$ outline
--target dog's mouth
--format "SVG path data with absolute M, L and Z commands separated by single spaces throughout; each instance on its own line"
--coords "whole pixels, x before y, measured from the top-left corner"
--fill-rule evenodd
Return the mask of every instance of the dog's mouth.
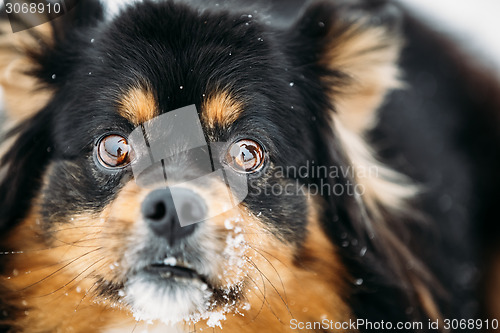
M 210 310 L 215 289 L 207 283 L 206 275 L 202 274 L 202 263 L 193 264 L 179 259 L 184 256 L 165 256 L 163 260 L 154 259 L 129 275 L 120 294 L 124 303 L 128 305 L 136 320 L 160 320 L 168 324 L 176 323 L 183 320 L 189 320 L 195 314 L 205 313 Z
M 167 257 L 162 260 L 156 261 L 145 267 L 144 270 L 147 274 L 152 276 L 167 280 L 198 280 L 208 285 L 206 276 L 199 273 L 193 265 L 187 262 L 181 260 L 175 257 Z
M 125 262 L 132 267 L 126 272 L 121 295 L 122 304 L 126 304 L 137 320 L 160 320 L 167 323 L 176 323 L 182 321 L 198 321 L 213 313 L 220 311 L 227 312 L 242 306 L 245 295 L 244 288 L 246 284 L 245 269 L 239 266 L 243 261 L 244 240 L 242 234 L 236 236 L 227 234 L 227 237 L 218 237 L 219 241 L 215 243 L 212 237 L 194 239 L 176 248 L 166 247 L 160 242 L 145 242 L 142 247 L 124 256 Z

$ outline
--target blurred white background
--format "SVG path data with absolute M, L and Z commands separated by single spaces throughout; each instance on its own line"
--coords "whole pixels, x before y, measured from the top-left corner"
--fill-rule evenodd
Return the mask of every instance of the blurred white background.
M 491 66 L 500 74 L 500 0 L 398 0 L 414 11 L 423 19 L 429 22 L 434 28 L 451 35 L 453 39 L 460 43 L 472 55 L 476 55 L 485 57 L 486 65 Z

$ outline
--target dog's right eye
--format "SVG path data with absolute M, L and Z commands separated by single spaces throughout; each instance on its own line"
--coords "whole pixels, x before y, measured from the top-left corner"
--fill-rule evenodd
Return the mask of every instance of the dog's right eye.
M 131 148 L 126 138 L 122 136 L 116 134 L 112 134 L 104 137 L 99 141 L 97 149 L 97 153 L 99 162 L 104 166 L 108 168 L 116 168 L 123 167 L 129 164 L 131 160 L 130 156 L 131 154 Z
M 226 163 L 236 171 L 244 173 L 253 173 L 259 170 L 263 167 L 264 163 L 264 148 L 258 143 L 252 140 L 244 139 L 245 140 L 240 140 L 232 144 L 227 153 L 226 158 Z

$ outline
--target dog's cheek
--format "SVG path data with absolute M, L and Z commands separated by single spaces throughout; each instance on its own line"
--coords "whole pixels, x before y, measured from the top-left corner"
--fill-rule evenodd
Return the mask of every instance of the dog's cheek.
M 257 275 L 252 278 L 258 281 L 258 290 L 251 293 L 254 298 L 264 290 L 268 290 L 265 298 L 276 308 L 286 309 L 292 313 L 302 313 L 307 316 L 321 316 L 327 314 L 329 318 L 342 318 L 351 311 L 345 303 L 349 293 L 348 283 L 349 277 L 335 246 L 325 234 L 322 227 L 321 218 L 323 214 L 322 208 L 324 204 L 323 200 L 318 196 L 309 195 L 307 199 L 307 216 L 303 240 L 298 243 L 284 243 L 270 237 L 253 241 L 261 242 L 259 246 L 253 249 L 253 260 L 258 268 Z
M 54 220 L 47 216 L 42 216 L 39 209 L 44 199 L 40 197 L 35 200 L 32 211 L 26 219 L 14 230 L 9 238 L 9 247 L 24 252 L 22 260 L 12 262 L 12 270 L 24 274 L 25 278 L 12 280 L 19 282 L 19 288 L 24 288 L 34 282 L 50 276 L 42 285 L 54 285 L 46 287 L 57 289 L 56 285 L 69 287 L 64 289 L 78 288 L 80 290 L 90 290 L 97 280 L 104 280 L 114 282 L 123 281 L 128 267 L 122 267 L 124 254 L 129 245 L 130 235 L 137 230 L 137 224 L 140 219 L 140 203 L 145 195 L 142 189 L 138 188 L 133 181 L 121 188 L 115 199 L 111 201 L 101 211 L 84 210 L 66 215 L 62 220 L 58 217 Z
M 244 314 L 243 321 L 248 320 L 248 325 L 259 325 L 251 320 L 257 316 L 273 318 L 277 317 L 286 322 L 294 316 L 324 316 L 335 319 L 346 318 L 352 314 L 346 303 L 349 293 L 348 283 L 349 276 L 338 255 L 335 247 L 323 232 L 320 221 L 322 214 L 322 200 L 312 196 L 307 199 L 307 215 L 304 222 L 306 230 L 302 242 L 287 242 L 277 237 L 278 229 L 273 230 L 269 222 L 263 220 L 262 215 L 258 216 L 254 215 L 251 210 L 243 206 L 233 211 L 232 217 L 222 215 L 210 222 L 215 226 L 227 229 L 227 245 L 223 256 L 226 266 L 221 274 L 223 287 L 232 286 L 237 295 L 227 294 L 239 303 L 238 312 Z M 225 323 L 231 329 L 232 320 Z M 261 329 L 273 330 L 269 326 Z M 255 330 L 260 328 L 252 326 Z
M 258 178 L 250 180 L 248 196 L 246 197 L 244 202 L 249 211 L 259 219 L 266 227 L 269 232 L 273 233 L 276 238 L 283 242 L 300 243 L 306 233 L 308 208 L 307 195 L 309 190 L 307 186 L 301 183 L 301 181 L 287 178 L 286 172 L 271 165 L 268 174 Z
M 53 162 L 48 168 L 43 178 L 43 182 L 39 204 L 40 209 L 40 213 L 49 226 L 55 222 L 70 222 L 71 217 L 77 215 L 94 215 L 103 211 L 116 197 L 125 183 L 125 173 L 121 174 L 106 172 L 97 168 L 91 154 L 87 156 L 81 156 L 77 159 L 58 161 Z
M 301 246 L 308 232 L 309 221 L 312 217 L 316 218 L 316 206 L 308 197 L 306 192 L 301 192 L 299 184 L 284 178 L 256 179 L 250 183 L 247 196 L 241 204 L 234 208 L 211 218 L 202 225 L 203 231 L 201 235 L 202 243 L 210 243 L 211 252 L 216 255 L 218 264 L 214 274 L 217 278 L 214 284 L 227 291 L 236 291 L 245 294 L 249 293 L 258 297 L 266 287 L 273 289 L 273 285 L 282 285 L 282 272 L 289 272 L 294 263 L 296 252 Z M 207 198 L 211 210 L 218 211 L 224 211 L 217 194 L 226 192 L 229 190 L 223 183 L 210 185 L 214 193 L 202 193 L 203 197 Z M 286 192 L 277 193 L 276 188 Z
M 143 225 L 140 210 L 141 204 L 147 194 L 147 191 L 138 187 L 134 182 L 130 182 L 121 189 L 113 200 L 109 202 L 99 214 L 95 215 L 91 213 L 87 214 L 81 214 L 75 217 L 75 221 L 83 221 L 76 227 L 82 231 L 69 236 L 75 239 L 79 239 L 87 245 L 95 248 L 97 252 L 105 253 L 99 265 L 99 269 L 93 274 L 101 280 L 117 285 L 121 285 L 126 280 L 126 274 L 130 271 L 132 264 L 126 256 L 135 245 L 147 242 L 147 238 L 148 234 L 145 226 Z M 79 227 L 83 225 L 83 229 Z M 92 230 L 84 230 L 88 228 Z
M 9 237 L 7 246 L 15 250 L 16 255 L 12 255 L 5 264 L 2 276 L 3 286 L 9 291 L 8 298 L 9 304 L 22 312 L 16 319 L 16 324 L 28 331 L 35 327 L 42 331 L 47 332 L 56 331 L 55 325 L 62 322 L 61 327 L 75 327 L 75 332 L 80 325 L 88 331 L 95 331 L 109 319 L 106 313 L 100 316 L 104 308 L 95 305 L 95 296 L 98 291 L 95 273 L 107 266 L 107 253 L 98 246 L 92 245 L 93 242 L 79 241 L 90 235 L 96 235 L 99 231 L 100 225 L 94 221 L 89 221 L 82 216 L 73 218 L 75 223 L 86 223 L 82 226 L 75 224 L 59 225 L 53 235 L 54 242 L 46 242 L 39 224 L 40 216 L 32 212 L 12 233 L 13 237 Z M 99 318 L 89 323 L 87 318 Z M 51 310 L 47 312 L 47 306 L 53 304 Z M 67 316 L 70 311 L 73 315 Z M 83 232 L 87 229 L 88 234 Z

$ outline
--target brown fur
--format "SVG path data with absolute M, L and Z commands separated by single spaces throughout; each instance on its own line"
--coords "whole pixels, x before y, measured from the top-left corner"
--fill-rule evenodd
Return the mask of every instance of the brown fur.
M 123 251 L 122 239 L 105 226 L 105 222 L 115 218 L 119 222 L 121 217 L 109 213 L 109 208 L 99 216 L 87 213 L 72 217 L 72 221 L 55 225 L 53 229 L 53 236 L 50 241 L 44 243 L 38 235 L 46 232 L 39 223 L 37 205 L 34 205 L 33 213 L 12 231 L 12 236 L 7 238 L 9 246 L 24 252 L 13 257 L 7 264 L 7 272 L 13 272 L 9 276 L 3 277 L 4 283 L 12 292 L 11 299 L 15 306 L 25 310 L 25 317 L 15 319 L 15 325 L 27 332 L 66 332 L 70 329 L 74 332 L 101 332 L 102 327 L 112 320 L 126 316 L 119 311 L 112 308 L 104 301 L 100 304 L 94 304 L 95 274 L 111 279 L 114 273 L 121 271 L 109 269 L 114 263 L 113 256 L 108 255 L 109 251 L 116 253 Z M 136 206 L 130 206 L 121 200 L 129 199 L 129 193 L 136 193 L 135 184 L 131 185 L 122 191 L 123 195 L 112 205 L 122 205 L 119 214 L 132 214 Z M 127 224 L 121 224 L 122 230 L 126 230 Z M 47 311 L 47 307 L 56 310 Z M 104 242 L 108 247 L 103 247 Z
M 154 94 L 149 84 L 144 84 L 129 88 L 121 97 L 118 104 L 119 104 L 118 111 L 120 115 L 135 125 L 139 125 L 159 115 L 157 104 Z
M 224 128 L 228 126 L 236 120 L 243 108 L 241 102 L 234 99 L 227 91 L 221 90 L 217 90 L 210 94 L 203 104 L 202 120 L 210 127 L 218 125 Z

